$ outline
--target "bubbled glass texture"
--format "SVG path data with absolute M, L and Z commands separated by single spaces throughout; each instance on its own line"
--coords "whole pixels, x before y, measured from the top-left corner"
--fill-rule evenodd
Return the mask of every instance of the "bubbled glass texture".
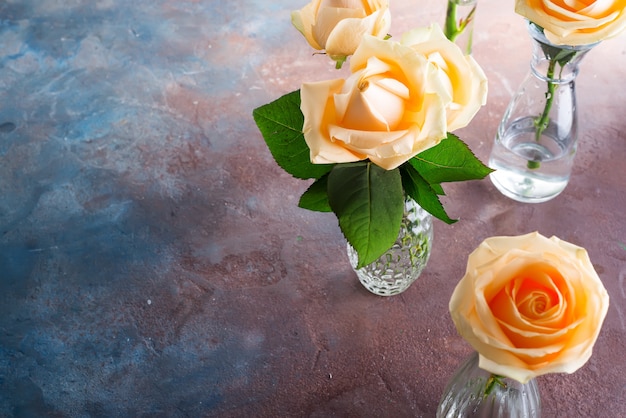
M 404 292 L 417 279 L 426 265 L 430 255 L 433 236 L 432 216 L 408 196 L 405 202 L 404 213 L 399 234 L 393 246 L 374 262 L 357 270 L 358 255 L 349 243 L 347 247 L 348 256 L 351 264 L 363 286 L 371 292 L 381 296 L 391 296 Z

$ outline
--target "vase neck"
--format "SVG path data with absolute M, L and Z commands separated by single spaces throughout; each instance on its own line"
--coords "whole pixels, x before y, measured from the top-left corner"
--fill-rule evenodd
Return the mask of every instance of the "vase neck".
M 574 81 L 579 71 L 579 65 L 584 57 L 596 44 L 572 46 L 568 45 L 557 45 L 550 42 L 544 34 L 542 29 L 529 21 L 528 30 L 533 43 L 533 54 L 531 62 L 531 70 L 535 76 L 549 82 L 556 83 L 568 83 Z

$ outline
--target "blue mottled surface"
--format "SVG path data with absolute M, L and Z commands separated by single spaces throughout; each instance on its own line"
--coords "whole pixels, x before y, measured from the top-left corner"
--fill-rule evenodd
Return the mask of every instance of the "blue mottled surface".
M 625 214 L 626 94 L 615 82 L 626 78 L 624 37 L 597 46 L 582 67 L 578 88 L 581 111 L 581 143 L 575 171 L 567 191 L 552 202 L 531 207 L 502 198 L 487 181 L 450 186 L 446 203 L 451 214 L 463 220 L 450 227 L 437 222 L 432 259 L 419 281 L 401 296 L 381 299 L 366 292 L 349 267 L 343 239 L 332 216 L 297 209 L 297 200 L 307 185 L 286 175 L 275 165 L 251 119 L 252 109 L 296 88 L 304 81 L 338 76 L 328 59 L 314 55 L 288 21 L 290 11 L 303 5 L 288 1 L 234 1 L 6 0 L 0 3 L 0 416 L 35 417 L 360 416 L 432 416 L 446 381 L 470 349 L 456 333 L 447 313 L 447 301 L 464 268 L 467 255 L 485 236 L 539 231 L 586 246 L 611 296 L 611 307 L 592 360 L 574 375 L 539 378 L 547 416 L 625 416 L 626 356 L 626 218 Z M 487 158 L 494 131 L 513 90 L 527 69 L 529 50 L 523 23 L 503 1 L 480 1 L 474 53 L 490 79 L 489 103 L 461 135 L 481 158 Z M 393 2 L 394 32 L 443 18 L 444 1 Z

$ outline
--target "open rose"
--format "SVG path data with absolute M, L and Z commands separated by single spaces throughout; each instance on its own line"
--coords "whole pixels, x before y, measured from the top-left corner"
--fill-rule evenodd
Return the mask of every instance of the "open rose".
M 346 57 L 353 54 L 360 42 L 362 37 L 366 34 L 381 38 L 387 35 L 390 25 L 390 14 L 387 0 L 313 0 L 300 10 L 292 12 L 292 23 L 304 36 L 308 43 L 316 50 L 325 50 L 333 60 L 342 60 Z
M 433 25 L 427 28 L 418 28 L 405 33 L 402 37 L 402 43 L 409 46 L 417 52 L 426 56 L 429 61 L 435 64 L 439 72 L 439 77 L 443 82 L 451 102 L 447 105 L 447 130 L 452 131 L 467 126 L 481 107 L 486 103 L 487 95 L 487 78 L 477 62 L 469 55 L 464 55 L 457 45 L 448 40 L 439 26 Z
M 486 82 L 484 74 L 471 58 L 466 59 L 456 45 L 446 39 L 434 36 L 434 41 L 428 36 L 420 43 L 408 45 L 394 41 L 365 36 L 350 61 L 351 75 L 345 80 L 341 79 L 303 84 L 301 90 L 301 109 L 304 115 L 303 133 L 311 154 L 311 161 L 316 164 L 353 162 L 370 158 L 373 163 L 388 170 L 395 168 L 419 153 L 438 144 L 446 135 L 447 131 L 465 126 L 485 100 Z M 425 30 L 432 33 L 442 33 L 438 27 Z
M 553 44 L 562 45 L 581 45 L 595 43 L 616 36 L 626 28 L 626 4 L 623 0 L 581 1 L 553 0 L 516 0 L 515 11 L 537 25 L 543 27 L 548 40 Z
M 453 292 L 449 306 L 452 317 L 458 331 L 480 354 L 479 366 L 492 373 L 509 377 L 524 383 L 541 374 L 562 372 L 573 373 L 589 359 L 608 308 L 609 300 L 607 292 L 592 265 L 585 249 L 553 237 L 549 239 L 535 232 L 518 237 L 495 237 L 487 239 L 469 256 L 466 273 Z

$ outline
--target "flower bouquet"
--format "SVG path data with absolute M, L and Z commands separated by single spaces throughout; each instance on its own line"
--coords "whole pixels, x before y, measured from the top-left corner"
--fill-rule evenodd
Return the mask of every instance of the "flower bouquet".
M 493 237 L 485 240 L 468 258 L 466 273 L 454 290 L 449 305 L 450 313 L 459 333 L 478 353 L 478 367 L 486 372 L 486 377 L 467 380 L 467 376 L 458 376 L 449 384 L 439 405 L 438 416 L 464 416 L 462 410 L 499 409 L 517 395 L 506 387 L 505 379 L 510 379 L 512 384 L 528 384 L 535 377 L 549 373 L 572 373 L 584 365 L 590 357 L 608 309 L 609 301 L 608 294 L 594 268 L 585 249 L 554 237 L 549 239 L 536 233 L 512 237 Z M 499 416 L 539 416 L 539 403 L 535 402 L 534 413 L 530 414 L 531 408 L 518 415 L 511 411 L 520 406 L 508 404 L 507 408 L 512 408 Z M 520 403 L 530 401 L 529 392 L 538 398 L 537 389 L 531 387 L 526 396 L 516 396 Z
M 254 110 L 253 117 L 276 163 L 295 178 L 313 180 L 300 199 L 299 206 L 313 211 L 334 212 L 344 236 L 358 254 L 358 268 L 371 263 L 392 246 L 398 236 L 406 195 L 431 214 L 447 223 L 453 223 L 438 197 L 444 193 L 441 183 L 484 178 L 491 170 L 475 157 L 465 143 L 449 132 L 466 126 L 486 101 L 487 86 L 485 74 L 471 56 L 465 56 L 457 46 L 448 40 L 437 25 L 408 31 L 397 40 L 387 34 L 390 16 L 386 0 L 360 2 L 358 7 L 348 0 L 332 2 L 332 7 L 319 0 L 315 0 L 300 10 L 292 13 L 292 22 L 313 48 L 324 51 L 340 67 L 349 59 L 349 77 L 317 82 L 304 82 L 300 88 Z

